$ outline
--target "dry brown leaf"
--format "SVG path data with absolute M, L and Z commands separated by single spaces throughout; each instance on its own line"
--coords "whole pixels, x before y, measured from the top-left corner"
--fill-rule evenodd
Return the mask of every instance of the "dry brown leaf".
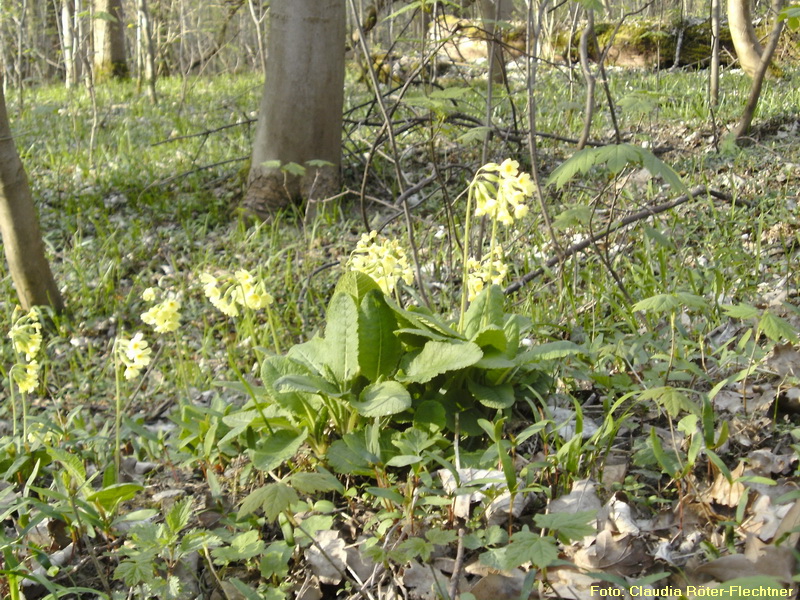
M 445 595 L 442 592 L 448 591 L 449 579 L 442 572 L 429 565 L 423 565 L 413 559 L 403 572 L 402 577 L 403 586 L 409 591 L 409 598 L 420 600 L 434 600 Z
M 342 575 L 345 571 L 348 556 L 345 547 L 345 542 L 340 538 L 338 530 L 324 530 L 316 533 L 314 537 L 316 544 L 311 545 L 304 553 L 312 572 L 322 583 L 335 585 L 341 582 Z
M 766 361 L 766 365 L 775 372 L 782 378 L 789 376 L 796 376 L 800 375 L 800 352 L 790 343 L 784 344 L 775 344 L 773 351 Z
M 583 569 L 593 571 L 606 571 L 613 574 L 624 576 L 632 575 L 641 572 L 652 560 L 643 541 L 626 534 L 613 534 L 605 529 L 598 534 L 594 543 L 590 546 L 577 551 L 574 558 L 575 565 Z
M 718 473 L 712 485 L 699 499 L 709 504 L 713 502 L 725 506 L 731 507 L 738 506 L 743 494 L 747 493 L 747 489 L 742 483 L 735 481 L 743 475 L 745 466 L 744 462 L 740 462 L 738 466 L 731 472 L 732 484 L 722 473 Z
M 517 600 L 520 596 L 525 578 L 525 573 L 519 570 L 515 570 L 511 575 L 489 574 L 483 577 L 473 585 L 470 591 L 477 600 Z
M 573 484 L 571 492 L 548 503 L 548 513 L 576 513 L 584 511 L 599 511 L 602 506 L 602 504 L 596 493 L 596 489 L 597 483 L 590 479 L 576 480 Z

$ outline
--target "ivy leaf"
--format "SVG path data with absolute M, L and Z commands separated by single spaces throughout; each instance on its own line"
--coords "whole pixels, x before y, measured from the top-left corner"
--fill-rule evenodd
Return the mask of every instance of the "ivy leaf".
M 339 293 L 334 295 L 329 305 L 327 315 L 327 323 L 324 336 L 326 348 L 325 361 L 332 373 L 339 383 L 344 384 L 352 380 L 359 373 L 358 354 L 359 337 L 358 332 L 358 311 L 353 297 L 344 293 Z
M 412 401 L 410 394 L 403 385 L 395 381 L 387 381 L 367 386 L 360 395 L 360 401 L 351 403 L 359 413 L 366 417 L 380 417 L 393 415 L 401 412 L 411 407 Z
M 284 482 L 274 482 L 261 487 L 250 493 L 243 501 L 237 516 L 240 519 L 254 512 L 259 509 L 262 509 L 268 522 L 274 521 L 280 513 L 286 510 L 295 502 L 299 499 L 296 491 Z
M 397 367 L 402 350 L 400 341 L 394 333 L 397 328 L 397 321 L 392 310 L 386 303 L 383 294 L 379 291 L 374 290 L 367 293 L 362 300 L 358 317 L 359 321 L 358 334 L 359 339 L 358 346 L 359 365 L 362 373 L 373 382 L 382 376 L 387 377 L 391 375 Z
M 482 357 L 483 353 L 479 346 L 471 342 L 462 342 L 453 340 L 449 342 L 428 341 L 420 352 L 410 361 L 404 377 L 397 377 L 401 381 L 420 383 L 425 383 L 440 374 L 465 368 L 477 363 Z

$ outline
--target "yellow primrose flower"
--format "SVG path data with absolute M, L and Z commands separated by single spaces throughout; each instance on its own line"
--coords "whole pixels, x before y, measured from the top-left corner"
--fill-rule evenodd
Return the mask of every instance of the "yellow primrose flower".
M 147 287 L 142 294 L 142 300 L 149 302 L 154 301 L 156 297 L 156 290 L 152 287 Z
M 218 278 L 208 273 L 204 273 L 200 276 L 200 280 L 203 285 L 204 293 L 211 303 L 224 314 L 233 318 L 240 314 L 236 304 L 255 310 L 267 307 L 273 303 L 274 299 L 265 289 L 265 284 L 247 270 L 239 269 L 233 275 L 225 274 L 223 278 Z
M 529 173 L 519 173 L 519 162 L 507 158 L 499 165 L 490 162 L 479 170 L 471 185 L 476 203 L 475 216 L 488 216 L 492 219 L 506 226 L 513 224 L 514 220 L 520 219 L 527 215 L 529 209 L 525 202 L 536 190 Z M 492 174 L 497 171 L 497 175 Z
M 132 339 L 122 338 L 118 338 L 116 348 L 119 359 L 125 367 L 124 377 L 129 380 L 138 376 L 141 370 L 150 364 L 152 357 L 152 350 L 144 339 L 142 332 L 137 332 Z
M 487 284 L 498 285 L 502 285 L 508 273 L 508 268 L 503 259 L 502 249 L 499 247 L 494 247 L 493 256 L 488 254 L 479 261 L 473 258 L 468 259 L 468 275 L 467 279 L 468 299 L 470 302 L 477 297 Z
M 19 363 L 14 365 L 11 370 L 12 377 L 21 393 L 30 393 L 35 390 L 39 383 L 39 364 L 37 360 L 32 360 L 26 364 Z
M 368 274 L 376 282 L 385 294 L 391 295 L 396 287 L 397 281 L 401 279 L 410 285 L 413 281 L 413 273 L 408 262 L 405 252 L 397 240 L 387 240 L 381 243 L 377 243 L 377 232 L 373 231 L 368 234 L 363 234 L 351 256 L 347 264 L 348 268 Z
M 35 309 L 31 309 L 29 312 L 17 318 L 9 331 L 8 337 L 11 338 L 15 351 L 20 354 L 24 354 L 27 361 L 31 361 L 38 353 L 41 348 L 42 341 L 41 326 L 38 313 Z M 21 311 L 17 307 L 14 312 L 16 314 Z
M 141 315 L 142 321 L 149 325 L 153 326 L 156 333 L 163 333 L 176 331 L 180 325 L 180 314 L 181 302 L 171 294 L 167 299 L 160 303 L 155 305 L 150 309 Z

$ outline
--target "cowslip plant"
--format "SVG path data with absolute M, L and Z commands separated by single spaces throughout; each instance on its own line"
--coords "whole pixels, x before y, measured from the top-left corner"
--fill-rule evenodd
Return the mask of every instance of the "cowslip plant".
M 272 308 L 274 297 L 266 291 L 265 283 L 258 277 L 246 270 L 240 269 L 232 274 L 224 271 L 215 275 L 209 272 L 205 272 L 200 275 L 200 281 L 203 287 L 203 292 L 212 305 L 225 315 L 232 318 L 240 317 L 240 308 L 243 313 L 243 326 L 244 330 L 254 342 L 261 343 L 256 334 L 256 329 L 253 317 L 253 311 L 264 309 L 266 312 L 274 351 L 279 355 L 281 351 Z
M 121 424 L 123 408 L 122 403 L 122 379 L 131 380 L 139 376 L 140 372 L 150 364 L 152 357 L 152 350 L 140 331 L 131 338 L 119 337 L 115 340 L 113 351 L 115 370 L 115 435 L 114 460 L 117 482 L 120 476 L 121 452 Z
M 25 313 L 17 306 L 12 317 L 13 324 L 8 335 L 11 340 L 17 356 L 17 361 L 11 368 L 10 377 L 14 384 L 10 386 L 10 394 L 12 411 L 13 433 L 15 438 L 18 431 L 17 409 L 14 393 L 15 386 L 22 396 L 21 402 L 22 414 L 22 442 L 27 438 L 27 395 L 35 390 L 39 383 L 39 363 L 37 358 L 42 346 L 42 338 L 40 317 L 36 307 Z

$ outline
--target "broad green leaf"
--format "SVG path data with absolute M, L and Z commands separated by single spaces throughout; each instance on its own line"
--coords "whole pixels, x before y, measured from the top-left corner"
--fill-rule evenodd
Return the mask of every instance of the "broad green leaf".
M 382 295 L 380 288 L 376 282 L 368 275 L 359 271 L 351 270 L 344 273 L 338 281 L 334 290 L 334 296 L 338 293 L 346 293 L 352 296 L 357 303 L 361 303 L 366 294 L 371 291 L 375 291 Z
M 532 348 L 519 356 L 519 361 L 528 362 L 535 361 L 554 360 L 582 353 L 582 348 L 573 342 L 566 340 L 560 341 L 546 343 Z
M 268 434 L 260 441 L 255 449 L 249 452 L 254 466 L 261 471 L 267 472 L 276 468 L 286 461 L 294 457 L 307 436 L 308 431 L 304 429 L 299 433 L 288 430 L 281 430 L 272 434 Z
M 758 317 L 761 311 L 750 305 L 742 303 L 737 305 L 721 305 L 724 314 L 732 318 L 741 319 L 749 319 Z
M 534 520 L 537 526 L 541 528 L 545 528 L 554 530 L 569 540 L 579 540 L 586 536 L 591 535 L 596 533 L 596 527 L 592 524 L 597 518 L 597 511 L 583 511 L 575 513 L 568 513 L 564 512 L 560 513 L 538 514 L 534 516 Z
M 304 166 L 294 162 L 290 162 L 281 166 L 281 170 L 292 175 L 300 177 L 304 177 L 306 173 L 306 169 Z
M 651 428 L 649 441 L 654 455 L 660 467 L 671 477 L 676 478 L 680 474 L 681 464 L 677 456 L 674 451 L 665 451 L 657 434 L 655 428 Z
M 274 387 L 277 392 L 301 392 L 315 394 L 321 394 L 334 397 L 340 395 L 338 388 L 321 376 L 313 375 L 289 374 L 281 377 L 274 382 Z
M 403 378 L 397 378 L 403 381 L 421 383 L 429 381 L 438 375 L 468 367 L 476 363 L 482 358 L 483 354 L 479 346 L 471 342 L 454 341 L 448 342 L 428 341 L 423 348 L 410 362 Z
M 102 506 L 107 510 L 111 510 L 117 503 L 129 500 L 135 496 L 137 492 L 145 488 L 139 484 L 133 483 L 122 483 L 110 485 L 88 495 L 85 499 L 90 502 L 96 502 Z
M 229 546 L 216 548 L 211 551 L 215 563 L 224 565 L 233 562 L 252 558 L 262 553 L 265 547 L 264 541 L 260 539 L 259 530 L 253 529 L 236 536 L 232 539 Z
M 57 448 L 47 448 L 47 452 L 54 461 L 60 462 L 73 480 L 73 483 L 77 486 L 83 485 L 86 480 L 86 471 L 82 460 L 76 455 Z
M 397 327 L 397 322 L 393 312 L 386 303 L 383 294 L 379 291 L 371 291 L 364 296 L 360 306 L 358 334 L 359 363 L 361 371 L 369 380 L 374 382 L 380 377 L 389 377 L 396 370 L 402 350 L 401 344 L 394 331 Z
M 642 300 L 638 302 L 632 307 L 634 311 L 638 311 L 658 313 L 662 313 L 671 312 L 678 309 L 681 305 L 680 300 L 673 294 L 658 294 Z
M 275 482 L 269 483 L 251 492 L 244 500 L 237 515 L 240 519 L 260 509 L 263 510 L 268 522 L 274 521 L 280 513 L 286 510 L 295 502 L 299 499 L 296 491 L 284 482 Z
M 352 380 L 358 373 L 359 368 L 358 361 L 358 309 L 352 296 L 344 293 L 334 294 L 328 308 L 324 339 L 326 348 L 325 362 L 339 383 L 344 384 Z
M 357 402 L 351 403 L 363 417 L 382 417 L 397 414 L 409 408 L 412 402 L 410 394 L 403 385 L 395 381 L 387 381 L 367 386 L 361 393 Z
M 472 341 L 482 348 L 486 348 L 495 349 L 505 353 L 509 345 L 505 330 L 500 328 L 495 325 L 489 325 L 478 332 L 471 341 Z
M 379 457 L 368 451 L 363 432 L 346 434 L 342 439 L 336 440 L 330 446 L 326 454 L 326 460 L 333 469 L 342 475 L 374 475 L 372 465 L 378 462 Z
M 700 412 L 698 406 L 687 397 L 682 391 L 670 386 L 661 386 L 648 389 L 641 392 L 639 396 L 639 400 L 653 400 L 659 405 L 663 407 L 668 414 L 674 418 L 684 411 L 696 414 Z
M 486 126 L 478 126 L 470 128 L 463 134 L 459 136 L 456 140 L 462 144 L 467 144 L 474 141 L 484 141 L 491 130 L 491 128 Z
M 553 564 L 558 558 L 558 550 L 554 538 L 541 536 L 525 529 L 513 534 L 510 542 L 505 549 L 505 557 L 507 564 L 513 568 L 518 567 L 526 562 L 530 562 L 539 569 L 543 569 Z
M 430 433 L 443 430 L 446 426 L 447 421 L 444 407 L 438 402 L 431 400 L 421 402 L 416 408 L 415 406 L 413 421 L 415 428 Z
M 390 552 L 391 556 L 400 563 L 405 563 L 418 558 L 424 563 L 428 561 L 434 548 L 433 544 L 422 538 L 418 537 L 410 537 L 399 544 Z
M 548 184 L 554 184 L 559 189 L 576 175 L 588 173 L 594 166 L 603 166 L 614 175 L 627 166 L 642 166 L 655 176 L 660 176 L 673 188 L 682 192 L 686 192 L 686 186 L 674 170 L 659 159 L 651 151 L 630 144 L 607 145 L 599 148 L 585 148 L 577 152 L 554 171 L 548 180 Z
M 497 285 L 492 285 L 482 290 L 470 304 L 464 316 L 464 336 L 471 340 L 487 326 L 491 325 L 501 329 L 504 324 L 504 299 L 501 287 Z
M 202 530 L 194 530 L 182 537 L 179 549 L 185 555 L 206 548 L 214 548 L 219 546 L 223 543 L 220 537 L 208 531 Z
M 478 402 L 488 408 L 499 410 L 510 408 L 515 402 L 515 396 L 513 386 L 509 383 L 491 386 L 486 386 L 476 383 L 472 380 L 468 380 L 468 389 Z
M 297 344 L 291 347 L 287 353 L 288 359 L 294 359 L 294 362 L 300 362 L 311 369 L 318 374 L 324 373 L 325 358 L 327 349 L 325 342 L 321 337 L 316 336 L 305 343 Z M 300 370 L 295 367 L 292 371 L 284 367 L 282 374 L 296 373 L 301 374 L 308 374 L 312 372 L 307 369 Z M 283 358 L 284 357 L 272 357 L 270 361 Z
M 274 576 L 282 578 L 288 575 L 289 570 L 288 563 L 294 551 L 294 546 L 290 546 L 287 542 L 282 540 L 270 543 L 266 548 L 259 566 L 262 577 L 269 579 Z
M 312 495 L 318 492 L 322 492 L 337 491 L 344 494 L 344 488 L 337 478 L 327 471 L 321 471 L 319 472 L 314 472 L 296 473 L 290 476 L 288 480 L 289 484 L 297 490 L 304 494 Z
M 457 532 L 453 530 L 445 530 L 437 528 L 432 528 L 425 532 L 425 538 L 434 545 L 446 546 L 456 541 L 458 536 Z
M 765 311 L 759 322 L 759 327 L 769 339 L 774 342 L 778 343 L 785 339 L 786 340 L 794 343 L 797 339 L 797 332 L 787 321 L 775 315 L 768 311 Z

